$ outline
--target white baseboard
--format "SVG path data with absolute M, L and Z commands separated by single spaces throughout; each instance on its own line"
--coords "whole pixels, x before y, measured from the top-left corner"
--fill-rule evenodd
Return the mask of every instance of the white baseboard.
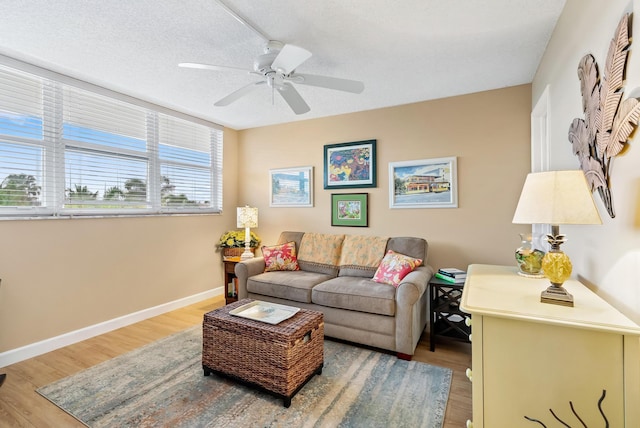
M 107 321 L 57 336 L 34 343 L 25 346 L 0 353 L 0 368 L 79 342 L 158 315 L 211 298 L 224 294 L 224 287 L 219 287 L 207 291 L 133 313 Z

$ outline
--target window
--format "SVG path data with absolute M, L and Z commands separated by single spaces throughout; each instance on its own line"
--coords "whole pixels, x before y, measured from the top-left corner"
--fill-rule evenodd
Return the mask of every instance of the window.
M 54 79 L 0 65 L 0 216 L 46 216 L 220 212 L 222 204 L 222 130 L 216 125 L 137 100 L 122 100 L 127 96 L 103 90 L 93 91 L 78 86 L 92 86 L 85 83 L 74 85 L 71 78 Z

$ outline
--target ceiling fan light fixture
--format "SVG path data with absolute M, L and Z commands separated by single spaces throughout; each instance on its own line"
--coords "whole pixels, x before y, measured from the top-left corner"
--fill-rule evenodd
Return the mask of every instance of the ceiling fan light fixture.
M 255 71 L 264 75 L 271 71 L 272 71 L 271 66 L 273 62 L 277 55 L 277 53 L 266 53 L 257 57 L 255 61 L 253 66 Z

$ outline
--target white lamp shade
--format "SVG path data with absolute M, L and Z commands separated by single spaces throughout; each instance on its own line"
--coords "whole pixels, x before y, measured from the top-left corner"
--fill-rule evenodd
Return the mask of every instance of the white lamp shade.
M 237 207 L 237 227 L 240 228 L 248 228 L 246 227 L 254 228 L 258 227 L 258 208 L 246 206 L 244 207 Z
M 548 224 L 552 225 L 569 224 L 602 224 L 590 190 L 582 170 L 568 170 L 566 171 L 553 171 L 533 173 L 528 174 L 513 218 L 513 223 L 520 224 Z

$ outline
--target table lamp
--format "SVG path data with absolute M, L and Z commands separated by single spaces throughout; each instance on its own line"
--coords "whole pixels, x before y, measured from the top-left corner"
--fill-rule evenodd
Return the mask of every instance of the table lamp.
M 251 237 L 250 232 L 250 228 L 254 228 L 258 226 L 258 208 L 247 206 L 243 207 L 237 207 L 237 228 L 245 228 L 245 249 L 241 256 L 241 261 L 255 257 L 250 249 L 250 243 Z
M 546 236 L 551 248 L 542 261 L 542 269 L 545 276 L 550 280 L 551 284 L 541 295 L 541 302 L 573 306 L 573 296 L 561 285 L 570 277 L 572 270 L 572 265 L 569 257 L 560 250 L 560 245 L 566 241 L 565 235 L 559 233 L 559 224 L 602 224 L 590 190 L 582 170 L 567 170 L 530 173 L 526 178 L 518 204 L 513 219 L 513 223 L 520 224 L 550 224 L 552 228 L 551 233 Z

